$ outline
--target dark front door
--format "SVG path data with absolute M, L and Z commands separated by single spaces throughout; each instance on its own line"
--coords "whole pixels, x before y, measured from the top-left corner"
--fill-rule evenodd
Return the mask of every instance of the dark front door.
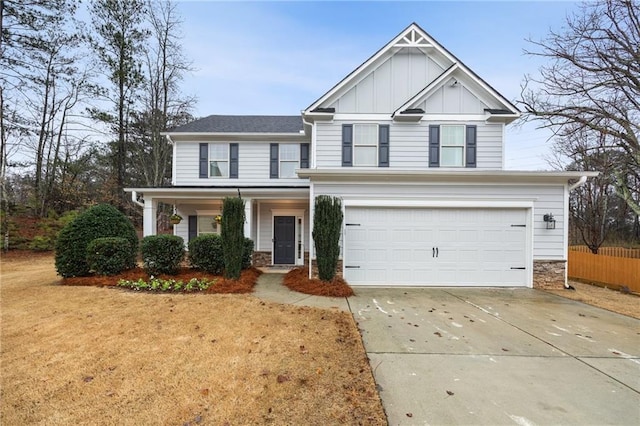
M 274 255 L 273 264 L 295 264 L 295 216 L 274 216 Z

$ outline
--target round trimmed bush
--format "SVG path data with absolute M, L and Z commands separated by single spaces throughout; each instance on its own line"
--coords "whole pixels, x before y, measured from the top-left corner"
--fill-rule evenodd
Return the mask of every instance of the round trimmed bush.
M 220 236 L 216 234 L 209 234 L 196 237 L 189 242 L 189 261 L 193 267 L 213 274 L 220 275 L 224 269 L 224 255 L 222 245 L 222 240 Z
M 91 271 L 99 275 L 115 275 L 127 269 L 127 267 L 131 251 L 131 247 L 129 241 L 124 238 L 118 237 L 104 237 L 95 239 L 88 244 L 87 249 L 87 262 Z
M 142 238 L 141 250 L 144 268 L 150 274 L 157 274 L 162 273 L 174 275 L 179 271 L 180 264 L 184 258 L 185 251 L 183 238 L 173 235 L 153 235 Z
M 243 270 L 251 267 L 252 263 L 253 252 L 254 246 L 254 241 L 249 238 L 245 238 L 244 241 L 243 247 L 242 268 Z
M 87 247 L 89 243 L 97 238 L 108 237 L 119 237 L 124 238 L 129 242 L 130 247 L 125 270 L 135 267 L 138 244 L 138 238 L 132 223 L 116 208 L 107 204 L 101 204 L 92 207 L 81 213 L 65 226 L 61 231 L 56 242 L 56 248 L 55 263 L 58 274 L 64 277 L 86 276 L 90 274 L 90 269 L 87 260 Z

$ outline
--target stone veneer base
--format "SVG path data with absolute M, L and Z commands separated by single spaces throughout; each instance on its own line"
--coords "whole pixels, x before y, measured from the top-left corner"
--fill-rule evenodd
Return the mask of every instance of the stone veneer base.
M 540 289 L 563 289 L 566 282 L 566 261 L 562 260 L 534 260 L 533 265 L 533 288 Z

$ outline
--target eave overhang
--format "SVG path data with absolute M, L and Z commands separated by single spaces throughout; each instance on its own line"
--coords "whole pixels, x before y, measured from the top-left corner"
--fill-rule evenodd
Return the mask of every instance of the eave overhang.
M 299 133 L 240 133 L 204 132 L 194 132 L 190 133 L 176 132 L 166 132 L 161 134 L 166 136 L 171 142 L 188 141 L 210 141 L 214 140 L 225 141 L 290 141 L 303 142 L 310 141 L 310 137 L 303 131 Z
M 394 182 L 407 183 L 411 182 L 422 183 L 471 183 L 476 184 L 480 183 L 503 184 L 569 184 L 584 176 L 590 178 L 598 176 L 599 172 L 587 171 L 527 171 L 466 169 L 462 170 L 448 169 L 426 170 L 395 170 L 375 168 L 341 168 L 337 169 L 297 169 L 298 176 L 302 178 L 308 178 L 313 182 Z
M 176 200 L 217 200 L 227 197 L 237 197 L 239 192 L 243 198 L 252 199 L 308 199 L 309 195 L 309 182 L 301 182 L 301 185 L 277 186 L 226 186 L 204 187 L 182 187 L 178 186 L 174 187 L 158 188 L 125 188 L 124 191 L 130 193 L 134 193 L 145 197 L 172 202 Z

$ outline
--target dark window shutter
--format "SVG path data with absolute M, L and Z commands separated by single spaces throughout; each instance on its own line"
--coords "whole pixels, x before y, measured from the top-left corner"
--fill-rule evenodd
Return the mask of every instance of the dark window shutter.
M 208 143 L 199 143 L 199 178 L 208 178 Z
M 353 125 L 342 125 L 342 166 L 350 167 L 353 163 Z
M 429 125 L 429 167 L 439 167 L 439 150 L 440 146 L 439 137 L 439 133 L 440 127 L 437 125 Z
M 477 136 L 477 126 L 473 125 L 468 125 L 470 126 L 466 126 L 466 167 L 471 168 L 476 168 L 477 146 L 477 142 L 476 144 Z
M 379 167 L 389 167 L 389 139 L 390 125 L 379 125 L 378 145 L 379 155 L 378 154 L 379 162 Z
M 189 215 L 191 216 L 188 216 L 188 243 L 192 240 L 197 237 L 197 216 L 193 215 Z
M 270 178 L 278 179 L 279 175 L 279 144 L 273 142 L 270 146 Z
M 239 163 L 239 147 L 237 143 L 231 143 L 229 147 L 230 156 L 229 171 L 229 178 L 233 178 L 238 179 Z
M 300 168 L 303 169 L 308 169 L 309 167 L 309 151 L 310 147 L 309 143 L 302 143 L 300 146 Z

